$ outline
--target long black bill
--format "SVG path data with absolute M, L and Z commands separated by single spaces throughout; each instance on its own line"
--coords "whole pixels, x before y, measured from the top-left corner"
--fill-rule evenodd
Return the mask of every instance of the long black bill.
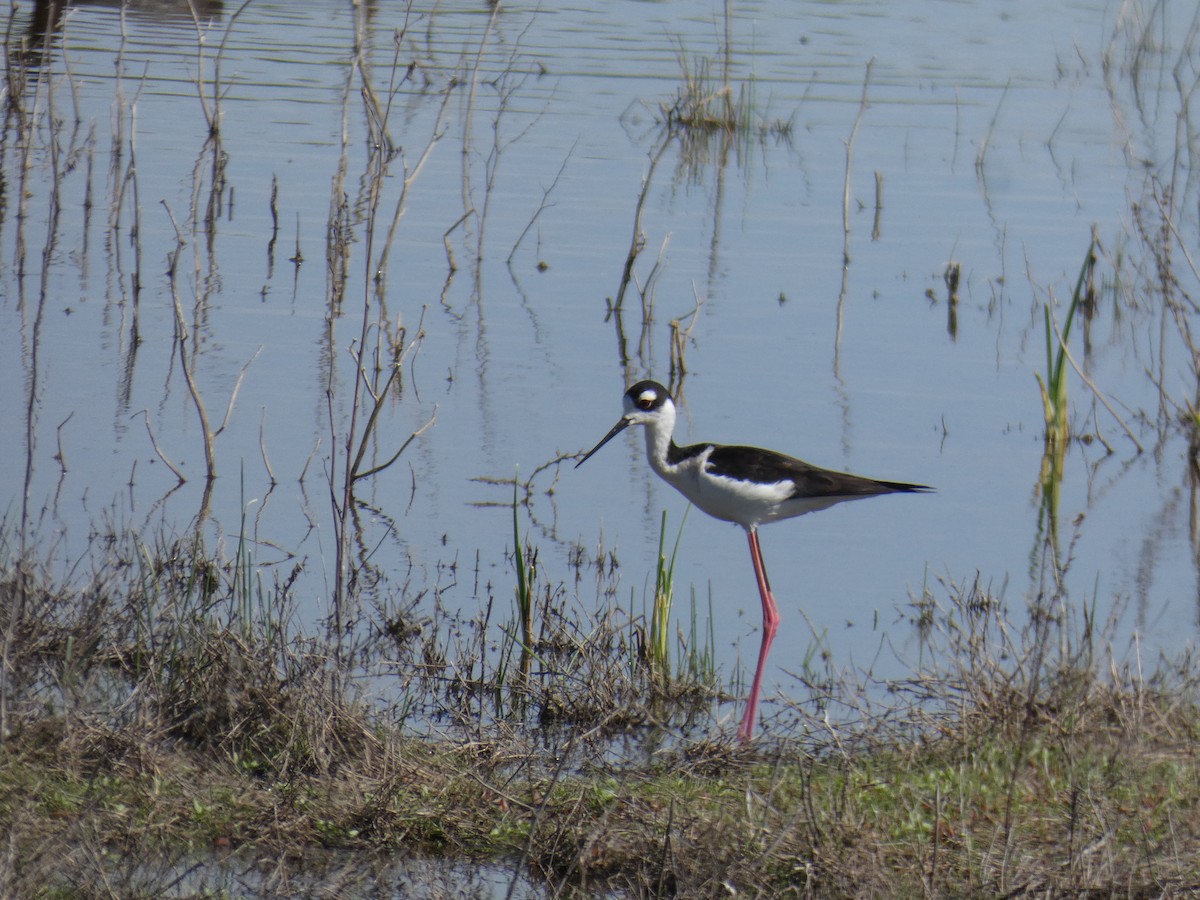
M 575 466 L 576 469 L 585 462 L 614 437 L 623 430 L 630 424 L 629 420 L 623 417 L 613 427 L 604 438 L 599 441 Z

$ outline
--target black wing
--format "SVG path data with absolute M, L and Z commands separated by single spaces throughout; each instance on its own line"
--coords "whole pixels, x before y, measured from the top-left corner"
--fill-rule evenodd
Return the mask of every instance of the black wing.
M 922 485 L 877 480 L 851 474 L 825 469 L 775 451 L 743 446 L 717 446 L 712 451 L 706 467 L 709 472 L 737 479 L 769 483 L 791 480 L 794 486 L 793 497 L 848 497 L 867 496 L 895 492 L 925 492 L 933 489 Z M 680 448 L 681 459 L 702 452 L 708 445 Z

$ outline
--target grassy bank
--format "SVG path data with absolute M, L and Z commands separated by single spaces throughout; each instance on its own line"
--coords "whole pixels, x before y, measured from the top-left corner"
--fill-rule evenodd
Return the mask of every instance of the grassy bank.
M 908 679 L 869 686 L 838 680 L 822 687 L 834 717 L 785 709 L 750 749 L 710 723 L 681 739 L 675 713 L 702 705 L 697 690 L 632 675 L 631 649 L 602 629 L 542 632 L 529 682 L 481 658 L 469 678 L 432 621 L 380 622 L 351 652 L 319 627 L 298 627 L 283 584 L 248 597 L 238 567 L 176 549 L 171 555 L 122 560 L 74 585 L 53 584 L 28 561 L 9 561 L 0 588 L 5 660 L 3 741 L 0 745 L 0 820 L 6 823 L 0 877 L 9 896 L 363 895 L 396 878 L 398 861 L 432 857 L 445 863 L 450 884 L 484 863 L 520 882 L 514 895 L 721 896 L 997 895 L 1154 896 L 1200 890 L 1200 768 L 1194 667 L 1189 660 L 1157 666 L 1154 677 L 1100 655 L 1090 622 L 1066 614 L 1034 616 L 1022 631 L 979 585 L 923 600 L 895 627 L 921 633 L 921 661 Z M 366 678 L 372 652 L 398 673 L 389 681 Z M 585 650 L 609 660 L 579 669 Z M 425 896 L 442 896 L 432 880 Z

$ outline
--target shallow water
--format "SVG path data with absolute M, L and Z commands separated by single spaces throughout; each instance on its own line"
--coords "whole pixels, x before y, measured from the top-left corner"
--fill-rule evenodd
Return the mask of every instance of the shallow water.
M 730 78 L 753 88 L 752 133 L 742 141 L 671 142 L 649 180 L 635 278 L 652 282 L 653 316 L 645 330 L 635 289 L 619 318 L 608 313 L 630 245 L 638 198 L 684 69 L 723 71 L 723 8 L 676 1 L 565 7 L 447 3 L 412 8 L 366 3 L 366 69 L 395 148 L 375 235 L 363 222 L 370 117 L 354 67 L 355 7 L 346 3 L 208 5 L 205 17 L 99 4 L 70 6 L 21 96 L 25 110 L 51 110 L 58 123 L 23 151 L 12 115 L 0 151 L 6 198 L 0 209 L 0 419 L 11 538 L 77 559 L 97 529 L 186 532 L 199 517 L 211 543 L 250 533 L 265 580 L 303 560 L 299 592 L 314 619 L 327 614 L 335 562 L 326 476 L 343 464 L 329 421 L 345 426 L 369 252 L 376 260 L 407 175 L 412 177 L 386 271 L 387 318 L 422 343 L 404 362 L 403 389 L 384 406 L 372 450 L 382 461 L 433 416 L 436 420 L 390 470 L 364 483 L 363 553 L 401 584 L 435 586 L 443 604 L 472 616 L 491 585 L 512 585 L 510 487 L 476 480 L 528 477 L 549 460 L 590 447 L 618 418 L 623 387 L 642 376 L 668 380 L 671 320 L 689 315 L 680 437 L 769 445 L 828 467 L 937 486 L 938 494 L 851 504 L 764 531 L 764 551 L 784 620 L 768 674 L 768 691 L 804 699 L 794 675 L 815 640 L 842 666 L 902 670 L 880 646 L 915 654 L 916 638 L 901 614 L 912 597 L 979 578 L 1016 611 L 1059 577 L 1068 602 L 1122 612 L 1118 649 L 1135 629 L 1143 650 L 1176 652 L 1195 639 L 1197 590 L 1187 440 L 1174 423 L 1193 390 L 1189 364 L 1139 243 L 1132 203 L 1153 210 L 1147 179 L 1174 180 L 1182 245 L 1197 247 L 1192 125 L 1177 115 L 1194 105 L 1196 14 L 1187 4 L 735 3 L 728 27 Z M 663 508 L 673 537 L 685 504 L 648 471 L 638 435 L 612 444 L 584 467 L 538 471 L 526 522 L 550 582 L 564 581 L 573 545 L 616 551 L 623 580 L 614 599 L 578 589 L 583 609 L 611 600 L 640 610 L 651 587 Z M 1046 373 L 1043 303 L 1061 320 L 1094 227 L 1102 249 L 1100 309 L 1072 338 L 1072 354 L 1146 449 L 1142 454 L 1074 371 L 1069 374 L 1074 431 L 1105 439 L 1070 446 L 1058 506 L 1065 571 L 1048 571 L 1039 530 L 1043 414 L 1034 373 Z M 676 571 L 681 628 L 693 590 L 704 617 L 711 597 L 718 663 L 727 677 L 757 652 L 758 602 L 741 532 L 690 514 Z M 170 260 L 198 385 L 214 430 L 229 416 L 214 444 L 218 479 L 205 509 L 202 428 L 181 371 Z M 332 309 L 325 223 L 344 196 L 351 247 L 345 298 Z M 960 299 L 952 316 L 943 275 L 952 260 L 961 266 Z M 1195 293 L 1196 274 L 1176 258 L 1181 289 Z M 219 95 L 220 148 L 205 144 Z M 32 8 L 19 5 L 13 35 L 31 29 Z M 850 147 L 848 236 L 841 218 Z M 190 479 L 179 487 L 156 449 Z M 348 168 L 336 187 L 344 133 Z M 474 576 L 447 575 L 455 561 Z

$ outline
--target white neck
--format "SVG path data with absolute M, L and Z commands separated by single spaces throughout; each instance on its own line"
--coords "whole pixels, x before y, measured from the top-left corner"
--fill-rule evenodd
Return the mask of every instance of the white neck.
M 667 454 L 672 438 L 676 421 L 676 409 L 669 399 L 654 418 L 644 426 L 648 461 L 654 470 L 661 476 L 670 471 Z

